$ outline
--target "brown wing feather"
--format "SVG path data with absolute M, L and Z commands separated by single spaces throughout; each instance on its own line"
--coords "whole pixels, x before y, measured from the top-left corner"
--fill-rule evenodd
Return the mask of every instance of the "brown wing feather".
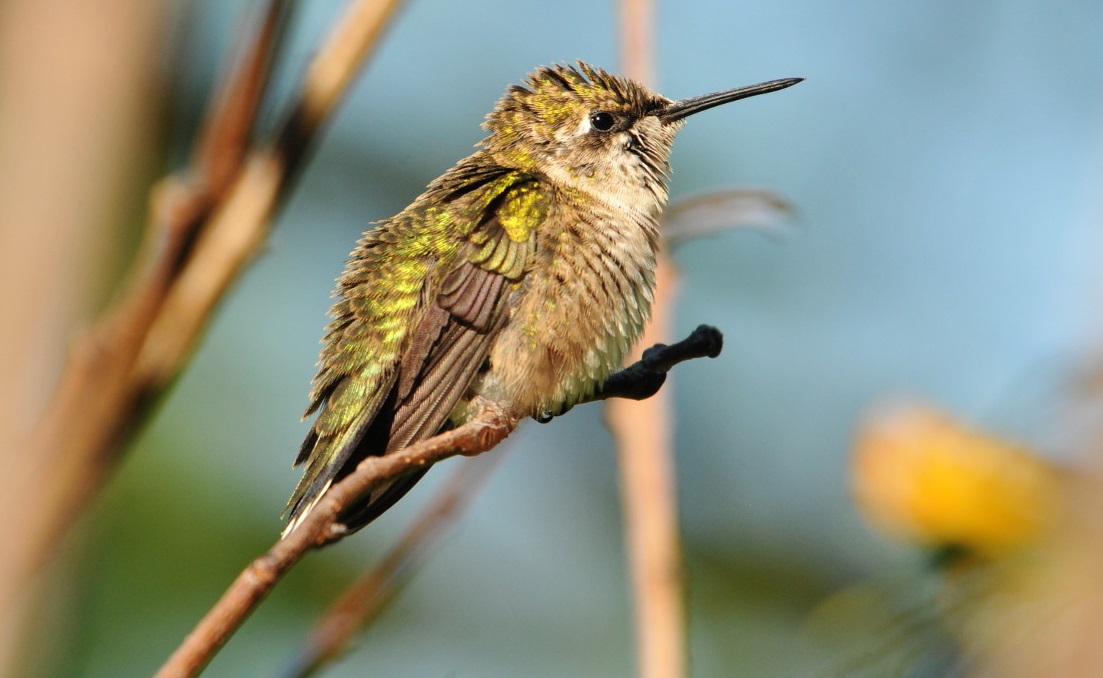
M 402 359 L 392 392 L 337 479 L 347 475 L 361 459 L 394 451 L 436 434 L 448 426 L 448 417 L 484 363 L 494 339 L 508 319 L 507 298 L 510 280 L 501 274 L 466 261 L 442 281 L 442 291 L 415 331 L 414 339 Z M 377 487 L 364 499 L 340 517 L 349 530 L 359 529 L 378 517 L 406 494 L 427 472 L 428 468 Z
M 431 436 L 448 427 L 448 416 L 455 405 L 463 396 L 489 352 L 491 343 L 505 322 L 507 315 L 499 311 L 495 316 L 493 325 L 478 329 L 453 315 L 449 321 L 418 377 L 416 389 L 397 405 L 386 445 L 386 452 L 394 451 Z M 340 518 L 351 531 L 366 525 L 391 507 L 409 491 L 428 471 L 428 467 L 415 473 L 402 477 L 376 488 L 367 499 Z M 501 277 L 495 274 L 479 270 L 478 275 Z M 505 307 L 500 301 L 496 306 Z
M 514 206 L 503 214 L 510 220 L 510 231 L 501 224 L 501 209 L 494 208 L 494 216 L 479 224 L 469 236 L 467 256 L 441 279 L 435 296 L 428 299 L 408 342 L 384 388 L 376 393 L 370 417 L 357 419 L 339 458 L 310 457 L 306 450 L 314 447 L 314 430 L 308 436 L 301 459 L 310 459 L 304 481 L 310 484 L 308 490 L 298 490 L 293 498 L 287 533 L 331 484 L 350 474 L 364 457 L 383 455 L 435 434 L 448 426 L 448 418 L 486 360 L 495 337 L 508 320 L 508 296 L 514 284 L 522 278 L 535 248 L 535 225 L 544 214 L 531 208 L 536 184 L 530 179 L 516 178 L 497 187 L 499 197 L 493 203 Z M 350 530 L 359 529 L 388 509 L 424 475 L 426 469 L 381 486 L 340 516 Z M 519 228 L 515 204 L 504 199 L 507 194 L 520 196 L 532 223 L 526 231 Z M 340 379 L 325 387 L 336 393 L 341 388 Z M 313 464 L 325 464 L 325 469 L 313 469 Z

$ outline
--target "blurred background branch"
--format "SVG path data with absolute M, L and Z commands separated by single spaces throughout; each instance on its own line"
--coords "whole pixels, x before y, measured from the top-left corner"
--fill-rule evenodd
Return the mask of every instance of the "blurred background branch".
M 309 76 L 296 110 L 279 136 L 282 146 L 250 146 L 254 126 L 289 7 L 284 0 L 272 0 L 234 68 L 230 69 L 197 143 L 192 165 L 157 184 L 151 197 L 145 242 L 121 297 L 94 325 L 80 335 L 54 397 L 24 443 L 12 446 L 12 491 L 0 493 L 9 504 L 6 513 L 26 516 L 23 521 L 5 521 L 7 554 L 0 575 L 0 607 L 10 615 L 28 580 L 46 561 L 67 526 L 71 525 L 97 490 L 146 414 L 186 361 L 219 300 L 264 239 L 282 188 L 301 160 L 305 148 L 374 43 L 398 2 L 352 2 L 349 15 Z M 3 623 L 16 634 L 18 618 Z
M 628 570 L 634 610 L 637 675 L 647 678 L 673 678 L 684 675 L 687 667 L 685 611 L 674 464 L 672 390 L 668 388 L 643 401 L 612 400 L 607 404 L 606 417 L 616 443 Z M 655 9 L 653 0 L 623 0 L 619 3 L 621 59 L 625 76 L 655 88 L 654 55 L 656 49 L 654 35 Z M 656 273 L 656 289 L 650 319 L 627 362 L 637 361 L 643 348 L 669 341 L 678 282 L 675 267 L 665 251 L 659 254 Z
M 468 506 L 503 457 L 503 450 L 497 454 L 485 455 L 459 460 L 455 469 L 399 540 L 380 558 L 379 562 L 354 581 L 327 610 L 311 631 L 305 643 L 283 674 L 283 678 L 296 678 L 310 676 L 344 652 L 357 633 L 368 627 L 410 580 L 458 520 L 462 518 Z
M 249 191 L 232 192 L 268 69 L 268 57 L 275 36 L 280 3 L 273 3 L 273 11 L 256 38 L 255 47 L 233 72 L 212 115 L 193 167 L 160 183 L 154 190 L 145 243 L 121 298 L 94 325 L 79 334 L 55 395 L 18 455 L 26 467 L 14 475 L 31 494 L 17 504 L 27 519 L 18 524 L 19 532 L 5 542 L 10 545 L 15 589 L 46 560 L 66 526 L 70 525 L 97 490 L 156 397 L 175 374 L 221 291 L 255 247 L 256 237 L 237 238 L 239 212 Z M 234 222 L 219 228 L 209 226 L 227 212 Z
M 67 519 L 73 519 L 73 495 L 82 495 L 95 479 L 93 453 L 30 444 L 36 422 L 42 419 L 57 375 L 56 355 L 64 351 L 75 327 L 101 299 L 112 260 L 126 255 L 115 248 L 147 167 L 157 161 L 150 152 L 156 138 L 158 31 L 166 16 L 162 4 L 111 0 L 94 5 L 78 2 L 5 2 L 0 5 L 0 214 L 0 306 L 6 319 L 0 338 L 0 441 L 0 508 L 7 517 L 0 526 L 0 670 L 8 669 L 23 645 L 22 626 L 35 590 L 26 580 Z M 83 427 L 80 420 L 63 422 L 67 432 Z M 97 393 L 84 406 L 92 411 L 98 403 Z

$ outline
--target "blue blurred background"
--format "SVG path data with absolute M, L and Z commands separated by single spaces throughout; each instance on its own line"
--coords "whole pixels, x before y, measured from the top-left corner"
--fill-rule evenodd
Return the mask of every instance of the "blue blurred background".
M 676 143 L 672 194 L 677 197 L 729 186 L 763 186 L 788 198 L 798 214 L 783 239 L 737 230 L 680 247 L 675 256 L 684 276 L 677 314 L 679 335 L 706 321 L 726 332 L 721 358 L 684 365 L 673 378 L 693 676 L 788 675 L 793 632 L 816 601 L 842 585 L 913 562 L 917 554 L 869 532 L 850 503 L 847 464 L 853 430 L 865 409 L 885 396 L 914 395 L 1059 452 L 1050 422 L 1054 389 L 1096 339 L 1103 155 L 1102 4 L 1029 0 L 913 3 L 784 1 L 731 3 L 685 0 L 660 4 L 657 22 L 657 90 L 675 98 L 781 77 L 807 77 L 797 88 L 694 116 Z M 334 280 L 362 229 L 400 209 L 484 135 L 478 125 L 502 92 L 537 65 L 582 59 L 617 71 L 617 17 L 614 3 L 413 0 L 406 6 L 326 134 L 264 251 L 222 307 L 203 345 L 82 528 L 67 627 L 58 630 L 48 676 L 138 676 L 152 671 L 244 565 L 278 536 L 280 511 L 298 476 L 289 466 L 307 426 L 299 422 Z M 599 406 L 586 406 L 544 427 L 529 422 L 494 454 L 508 455 L 464 521 L 387 613 L 326 676 L 495 676 L 632 675 L 633 651 L 614 458 Z M 448 469 L 437 469 L 410 497 L 356 538 L 305 560 L 210 665 L 209 676 L 271 675 L 286 663 L 318 612 L 401 533 Z M 182 152 L 248 2 L 190 2 L 169 30 L 175 50 L 167 73 L 177 121 L 171 142 Z M 280 75 L 284 93 L 343 6 L 336 0 L 303 4 Z

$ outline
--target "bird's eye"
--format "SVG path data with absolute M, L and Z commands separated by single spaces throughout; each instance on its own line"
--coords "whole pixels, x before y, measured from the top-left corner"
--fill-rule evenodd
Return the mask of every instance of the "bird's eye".
M 606 132 L 611 130 L 615 126 L 616 120 L 612 114 L 604 111 L 598 111 L 591 114 L 590 119 L 591 127 L 595 130 L 601 132 Z

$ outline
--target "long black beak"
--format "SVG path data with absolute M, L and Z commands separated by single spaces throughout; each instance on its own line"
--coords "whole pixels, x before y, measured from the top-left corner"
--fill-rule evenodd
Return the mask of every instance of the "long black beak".
M 657 115 L 663 124 L 668 124 L 707 109 L 737 100 L 781 90 L 801 82 L 804 78 L 789 78 L 770 81 L 753 85 L 684 99 L 673 102 Z

